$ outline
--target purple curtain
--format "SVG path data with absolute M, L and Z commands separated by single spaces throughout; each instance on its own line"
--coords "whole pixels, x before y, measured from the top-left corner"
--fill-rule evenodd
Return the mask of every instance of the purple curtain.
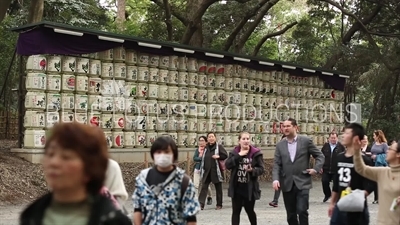
M 150 54 L 169 55 L 175 55 L 182 56 L 185 54 L 174 52 L 171 47 L 164 46 L 160 49 L 156 49 L 141 47 L 134 41 L 125 41 L 123 44 L 114 42 L 99 40 L 97 35 L 89 34 L 85 34 L 82 36 L 76 36 L 58 33 L 54 32 L 53 28 L 37 27 L 19 34 L 17 46 L 17 54 L 25 56 L 43 54 L 75 55 L 99 52 L 118 47 L 123 46 L 127 49 L 133 49 L 141 52 L 145 52 Z M 210 61 L 217 63 L 230 64 L 240 64 L 249 68 L 259 70 L 282 70 L 281 66 L 276 64 L 274 67 L 266 67 L 261 65 L 256 61 L 252 61 L 248 63 L 233 61 L 233 57 L 227 56 L 221 59 L 209 57 L 205 56 L 203 52 L 196 52 L 190 56 L 201 60 Z M 337 75 L 331 76 L 322 75 L 319 73 L 316 74 L 329 85 L 332 89 L 344 91 L 345 78 L 342 78 Z M 284 70 L 296 76 L 310 76 L 315 74 L 304 73 L 301 69 L 291 70 Z
M 82 54 L 86 54 L 103 51 L 123 45 L 121 43 L 111 42 L 107 41 L 99 40 L 97 36 L 95 35 L 84 34 L 83 36 L 79 36 L 67 35 L 54 32 L 53 29 L 37 28 L 19 34 L 17 46 L 17 53 L 25 56 L 41 54 L 56 54 L 65 55 Z

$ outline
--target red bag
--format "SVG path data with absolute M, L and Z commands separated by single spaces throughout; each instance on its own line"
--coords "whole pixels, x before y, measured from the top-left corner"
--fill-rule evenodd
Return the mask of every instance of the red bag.
M 222 172 L 226 170 L 225 161 L 226 160 L 218 160 L 219 167 Z
M 101 190 L 100 189 L 100 194 L 108 198 L 112 201 L 114 205 L 117 209 L 121 209 L 121 207 L 117 200 L 115 198 L 110 192 L 107 187 L 103 186 Z

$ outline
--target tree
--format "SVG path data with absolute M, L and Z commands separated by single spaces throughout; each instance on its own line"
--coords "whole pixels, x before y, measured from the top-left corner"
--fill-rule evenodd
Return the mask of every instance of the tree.
M 213 33 L 222 25 L 232 27 L 222 50 L 229 51 L 234 44 L 234 52 L 242 52 L 245 45 L 255 30 L 260 26 L 260 22 L 264 20 L 269 12 L 280 0 L 262 0 L 258 1 L 252 0 L 237 0 L 227 1 L 223 4 L 215 0 L 190 0 L 186 2 L 176 2 L 172 3 L 165 0 L 152 0 L 155 4 L 163 10 L 168 18 L 172 15 L 181 22 L 185 30 L 179 43 L 202 47 L 204 46 L 204 39 L 209 35 L 203 32 L 207 31 Z M 204 27 L 208 28 L 210 24 L 204 24 L 208 17 L 217 17 L 220 19 L 212 21 L 214 30 L 209 29 L 205 30 Z M 167 30 L 170 34 L 173 31 L 171 19 L 164 19 L 167 24 Z M 172 35 L 168 34 L 169 40 L 171 40 Z M 237 24 L 233 28 L 232 24 Z M 221 17 L 225 17 L 221 21 Z M 282 29 L 286 31 L 288 29 Z M 237 10 L 239 8 L 242 10 Z M 269 37 L 274 37 L 270 35 Z
M 32 23 L 39 22 L 42 20 L 43 16 L 44 4 L 44 0 L 31 0 L 31 2 L 29 10 L 28 23 Z
M 12 2 L 12 0 L 4 0 L 0 2 L 0 22 L 2 22 L 5 17 L 7 13 L 7 11 L 9 8 Z

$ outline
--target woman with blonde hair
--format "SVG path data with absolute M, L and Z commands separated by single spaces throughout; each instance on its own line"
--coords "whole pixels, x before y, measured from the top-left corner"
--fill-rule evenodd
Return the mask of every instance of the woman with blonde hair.
M 354 165 L 356 172 L 365 177 L 378 183 L 379 198 L 381 199 L 378 209 L 378 216 L 377 220 L 379 225 L 389 225 L 400 224 L 400 184 L 399 186 L 400 178 L 400 146 L 395 141 L 388 149 L 386 155 L 386 160 L 390 166 L 388 167 L 373 167 L 365 165 L 362 159 L 361 148 L 354 148 L 360 150 L 355 152 L 354 159 Z M 360 140 L 353 140 L 357 145 L 361 146 Z
M 382 167 L 387 166 L 386 159 L 386 153 L 388 149 L 388 146 L 387 141 L 384 134 L 382 130 L 375 130 L 373 133 L 374 143 L 371 148 L 371 158 L 373 162 L 376 167 Z M 373 204 L 378 204 L 378 185 L 376 185 L 376 187 L 374 191 L 374 199 Z
M 250 134 L 247 132 L 242 132 L 239 136 L 239 145 L 230 153 L 228 158 L 225 163 L 227 169 L 231 170 L 232 175 L 230 181 L 228 193 L 228 196 L 232 198 L 232 210 L 231 225 L 239 225 L 240 221 L 240 214 L 243 206 L 247 214 L 251 225 L 257 225 L 257 219 L 255 211 L 254 212 L 255 201 L 260 199 L 261 192 L 259 187 L 258 178 L 260 176 L 264 173 L 264 169 L 263 156 L 260 150 L 251 145 L 250 140 Z

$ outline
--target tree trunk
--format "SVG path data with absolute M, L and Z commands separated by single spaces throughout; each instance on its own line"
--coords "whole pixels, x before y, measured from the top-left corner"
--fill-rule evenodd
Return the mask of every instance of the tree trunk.
M 266 35 L 258 42 L 254 50 L 252 55 L 254 56 L 258 56 L 257 55 L 262 46 L 265 42 L 266 41 L 271 38 L 277 36 L 284 34 L 285 32 L 294 26 L 298 24 L 298 22 L 296 21 L 287 25 L 282 29 L 279 31 L 274 32 Z
M 395 78 L 393 87 L 393 91 L 391 94 L 389 89 L 390 96 L 391 95 L 389 104 L 387 105 L 389 106 L 388 113 L 391 117 L 393 117 L 393 113 L 395 109 L 395 101 L 397 94 L 398 87 L 398 83 L 400 78 L 400 74 L 399 71 L 395 71 L 394 74 L 396 74 L 396 78 Z
M 0 1 L 0 22 L 2 22 L 5 17 L 7 13 L 7 11 L 9 8 L 11 4 L 12 0 L 4 0 Z
M 28 24 L 34 23 L 42 21 L 43 16 L 44 4 L 44 0 L 31 0 L 30 8 L 29 9 Z
M 183 44 L 190 44 L 191 41 L 193 36 L 196 32 L 198 29 L 202 29 L 202 23 L 201 25 L 202 18 L 207 9 L 214 3 L 217 1 L 215 0 L 189 0 L 186 6 L 186 17 L 188 21 L 185 32 L 181 40 L 182 45 Z M 201 45 L 196 45 L 197 47 L 201 47 L 202 44 L 202 37 L 201 39 L 201 43 L 196 43 Z M 196 38 L 196 42 L 200 40 L 197 36 Z M 202 31 L 200 31 L 197 33 L 202 35 Z
M 126 20 L 126 0 L 117 0 L 117 18 L 116 20 L 118 28 L 120 31 L 124 30 L 124 23 Z
M 336 48 L 339 50 L 335 52 L 327 59 L 327 60 L 323 68 L 329 69 L 333 69 L 333 68 L 341 58 L 344 55 L 342 46 L 343 47 L 348 45 L 348 44 L 352 39 L 355 33 L 361 30 L 362 26 L 363 25 L 358 22 L 354 22 L 354 23 L 346 33 L 343 37 L 341 41 L 342 47 Z M 364 25 L 366 25 L 370 24 L 373 20 L 379 13 L 383 6 L 379 5 L 371 12 L 371 13 L 362 19 L 361 20 Z
M 378 99 L 379 99 L 378 95 L 379 95 L 376 91 L 375 96 L 373 102 L 373 107 L 367 120 L 366 130 L 369 131 L 371 125 L 375 120 L 375 115 L 378 115 L 375 113 L 378 106 L 377 105 Z
M 251 18 L 257 15 L 257 13 L 260 9 L 262 7 L 270 0 L 261 0 L 258 5 L 253 8 L 250 10 L 248 12 L 244 17 L 236 26 L 227 39 L 224 46 L 224 51 L 229 51 L 230 48 L 234 42 L 235 39 L 239 33 L 243 28 L 250 18 Z
M 201 21 L 198 25 L 196 30 L 192 36 L 189 43 L 190 46 L 201 47 L 203 46 L 204 37 L 203 34 L 202 23 Z
M 235 48 L 235 52 L 240 53 L 240 52 L 243 48 L 245 44 L 251 35 L 257 27 L 264 17 L 265 15 L 279 0 L 270 0 L 261 8 L 254 20 L 249 26 L 245 33 L 243 33 L 240 39 L 236 45 Z
M 172 22 L 171 8 L 168 0 L 163 0 L 163 2 L 165 10 L 165 21 L 167 29 L 168 39 L 168 41 L 172 41 L 173 37 L 173 33 Z

